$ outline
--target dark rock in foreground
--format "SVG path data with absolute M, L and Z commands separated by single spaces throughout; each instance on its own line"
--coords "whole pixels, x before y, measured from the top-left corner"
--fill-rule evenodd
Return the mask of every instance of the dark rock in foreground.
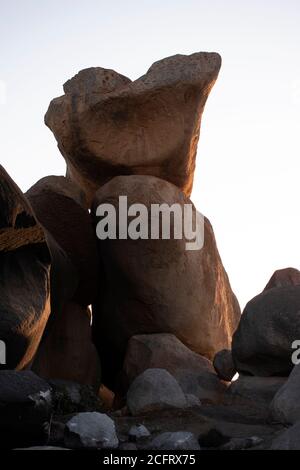
M 242 316 L 237 330 L 233 337 L 232 346 L 233 359 L 238 372 L 261 376 L 288 376 L 293 367 L 292 358 L 293 351 L 292 346 L 294 340 L 300 338 L 300 286 L 290 286 L 286 287 L 278 287 L 267 290 L 254 298 L 247 304 Z
M 25 446 L 45 443 L 47 439 L 49 430 L 49 424 L 52 406 L 51 388 L 48 383 L 43 380 L 30 371 L 25 371 L 19 372 L 7 370 L 5 371 L 0 371 L 0 431 L 1 436 L 0 446 L 5 447 L 16 447 L 20 445 Z

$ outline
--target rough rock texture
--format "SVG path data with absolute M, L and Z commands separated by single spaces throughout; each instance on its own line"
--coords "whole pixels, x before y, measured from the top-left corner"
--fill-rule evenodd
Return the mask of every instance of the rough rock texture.
M 240 375 L 238 379 L 230 385 L 226 392 L 227 397 L 232 403 L 237 402 L 248 404 L 250 406 L 261 406 L 268 410 L 269 406 L 278 390 L 282 387 L 286 380 L 284 377 L 257 377 Z
M 65 434 L 65 445 L 70 448 L 75 449 L 85 448 L 96 449 L 112 449 L 117 448 L 119 443 L 115 428 L 115 425 L 112 419 L 105 414 L 103 414 L 96 412 L 87 412 L 85 413 L 80 413 L 69 420 L 66 425 Z
M 0 442 L 0 447 L 14 447 L 24 443 L 24 446 L 36 443 L 43 443 L 46 439 L 46 430 L 45 423 L 49 423 L 51 408 L 51 387 L 43 380 L 30 371 L 10 371 L 0 371 L 0 433 L 1 437 Z
M 200 447 L 196 437 L 192 433 L 183 431 L 177 432 L 169 432 L 163 433 L 154 438 L 150 445 L 149 445 L 148 449 L 155 450 L 161 450 L 165 451 L 172 450 L 200 450 Z
M 185 408 L 187 405 L 186 399 L 182 390 L 178 383 L 170 373 L 163 369 L 149 369 L 145 371 L 134 380 L 127 393 L 127 406 L 132 415 L 138 415 L 149 412 L 172 408 Z
M 163 59 L 153 64 L 146 74 L 133 82 L 129 79 L 111 70 L 100 68 L 90 68 L 81 71 L 64 85 L 65 95 L 52 101 L 45 117 L 45 123 L 54 133 L 60 150 L 67 163 L 67 173 L 70 178 L 83 188 L 90 202 L 97 188 L 114 176 L 130 174 L 146 174 L 158 176 L 177 185 L 189 196 L 192 188 L 198 139 L 199 139 L 201 116 L 209 93 L 217 78 L 221 63 L 221 57 L 215 53 L 196 53 L 189 56 L 177 55 Z
M 52 389 L 53 414 L 57 416 L 68 415 L 73 413 L 93 411 L 97 411 L 101 412 L 104 411 L 104 406 L 101 399 L 92 386 L 88 385 L 84 385 L 69 381 L 58 379 L 48 379 L 47 381 Z M 52 430 L 53 428 L 54 422 L 52 422 Z M 57 432 L 61 432 L 59 428 Z
M 51 378 L 62 379 L 93 386 L 96 391 L 100 386 L 100 362 L 97 351 L 91 339 L 91 315 L 89 309 L 82 307 L 74 302 L 69 302 L 63 308 L 62 312 L 58 315 L 47 330 L 39 347 L 33 363 L 32 368 L 37 374 L 46 378 Z
M 254 298 L 247 304 L 243 313 L 237 330 L 233 337 L 232 346 L 233 359 L 238 371 L 259 376 L 273 376 L 277 375 L 288 376 L 293 367 L 291 359 L 292 355 L 292 344 L 294 340 L 300 338 L 300 286 L 291 286 L 287 287 L 279 287 L 267 290 Z
M 86 208 L 84 193 L 73 183 L 62 176 L 49 176 L 42 179 L 29 189 L 26 195 L 32 206 L 39 222 L 59 247 L 63 250 L 70 265 L 72 275 L 76 289 L 73 295 L 61 296 L 54 285 L 51 291 L 52 297 L 52 312 L 41 344 L 33 368 L 37 373 L 48 378 L 59 378 L 99 387 L 100 373 L 98 356 L 91 339 L 90 315 L 87 307 L 95 298 L 97 290 L 98 264 L 96 237 L 90 216 Z M 65 280 L 58 277 L 58 290 L 71 276 L 67 275 Z M 55 281 L 57 277 L 55 271 L 53 275 Z
M 53 238 L 66 254 L 73 266 L 78 276 L 78 283 L 74 298 L 81 305 L 86 306 L 92 303 L 96 295 L 97 289 L 98 264 L 96 238 L 89 213 L 85 208 L 85 199 L 84 195 L 77 186 L 62 176 L 48 176 L 40 180 L 27 191 L 26 195 L 31 205 L 40 224 L 50 233 Z
M 21 448 L 17 448 L 12 450 L 19 450 L 40 451 L 59 451 L 61 450 L 66 451 L 71 450 L 66 448 L 54 446 L 31 446 L 33 447 Z
M 237 371 L 233 362 L 231 349 L 230 350 L 225 349 L 220 351 L 216 354 L 214 358 L 213 363 L 214 368 L 217 373 L 218 377 L 222 380 L 229 381 L 231 381 Z
M 20 190 L 1 166 L 0 169 L 0 338 L 6 345 L 6 364 L 1 364 L 0 368 L 21 369 L 28 365 L 34 356 L 50 313 L 50 255 L 45 241 L 46 235 L 38 223 L 30 206 Z
M 150 437 L 151 434 L 145 426 L 141 424 L 137 425 L 135 425 L 130 428 L 128 436 L 131 441 L 137 441 Z
M 286 269 L 281 269 L 274 272 L 274 273 L 267 284 L 264 290 L 265 291 L 272 288 L 278 287 L 282 287 L 296 285 L 300 285 L 300 271 L 294 268 L 284 268 Z
M 220 447 L 220 450 L 244 450 L 249 449 L 255 447 L 259 445 L 263 442 L 262 438 L 255 436 L 251 436 L 253 437 L 245 438 L 235 438 L 231 439 L 228 443 L 225 444 Z
M 274 439 L 270 448 L 270 450 L 300 450 L 300 422 L 299 422 L 294 425 L 286 430 L 282 432 Z
M 300 405 L 299 401 L 300 391 L 300 369 L 299 365 L 295 366 L 288 379 L 283 385 L 277 392 L 271 404 L 271 410 L 273 418 L 277 421 L 286 424 L 294 424 L 298 421 L 300 421 Z
M 99 283 L 99 298 L 93 308 L 93 333 L 95 344 L 99 348 L 103 370 L 103 380 L 112 387 L 116 371 L 121 370 L 128 340 L 132 335 L 148 333 L 173 333 L 187 346 L 195 352 L 212 359 L 219 350 L 229 347 L 232 335 L 240 318 L 240 310 L 236 299 L 232 291 L 218 252 L 212 228 L 209 221 L 205 218 L 204 229 L 204 247 L 200 250 L 186 251 L 186 239 L 173 239 L 174 226 L 171 221 L 171 239 L 137 239 L 98 240 L 102 273 Z M 109 203 L 115 206 L 117 213 L 119 205 L 119 195 L 128 196 L 128 206 L 134 203 L 144 204 L 150 210 L 150 204 L 191 204 L 190 200 L 174 185 L 155 177 L 154 176 L 118 176 L 108 183 L 97 192 L 93 205 L 93 213 L 96 224 L 100 221 L 95 215 L 98 206 L 103 203 Z
M 211 362 L 206 358 L 190 350 L 179 340 L 173 334 L 154 334 L 152 335 L 140 335 L 134 336 L 129 340 L 123 368 L 125 383 L 131 384 L 135 378 L 147 369 L 156 368 L 162 368 L 166 370 L 175 377 L 186 395 L 191 395 L 190 403 L 199 406 L 199 399 L 214 402 L 219 402 L 227 387 L 219 380 L 214 371 Z

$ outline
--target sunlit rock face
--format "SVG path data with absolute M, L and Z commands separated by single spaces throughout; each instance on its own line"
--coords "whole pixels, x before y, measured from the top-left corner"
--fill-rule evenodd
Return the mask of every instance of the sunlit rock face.
M 220 350 L 230 347 L 232 335 L 236 328 L 240 317 L 239 305 L 231 289 L 229 281 L 218 251 L 212 227 L 209 220 L 204 218 L 204 245 L 202 249 L 187 251 L 184 234 L 181 239 L 174 239 L 173 235 L 168 239 L 114 239 L 98 240 L 101 269 L 99 281 L 99 294 L 93 309 L 93 337 L 100 353 L 103 375 L 111 387 L 116 373 L 122 368 L 127 342 L 131 336 L 138 334 L 165 333 L 172 333 L 192 350 L 210 359 Z M 92 215 L 96 224 L 99 219 L 96 215 L 98 205 L 109 203 L 114 206 L 119 215 L 119 194 L 127 195 L 129 207 L 136 203 L 144 204 L 149 214 L 153 204 L 178 204 L 181 208 L 186 204 L 192 205 L 194 216 L 196 211 L 190 200 L 175 185 L 153 176 L 132 175 L 116 177 L 97 191 L 92 207 Z M 170 233 L 174 235 L 174 224 L 172 220 Z
M 97 255 L 96 235 L 92 226 L 92 222 L 88 211 L 85 207 L 86 203 L 84 193 L 73 183 L 63 176 L 48 176 L 43 178 L 36 183 L 27 191 L 26 195 L 40 224 L 45 228 L 52 238 L 64 252 L 76 276 L 76 290 L 72 298 L 81 305 L 85 307 L 92 303 L 96 295 L 97 291 L 98 262 Z M 62 281 L 66 284 L 66 278 Z M 70 300 L 71 296 L 67 299 Z
M 201 118 L 207 98 L 217 78 L 221 64 L 221 57 L 216 53 L 202 53 L 187 55 L 177 55 L 155 62 L 145 75 L 133 81 L 114 71 L 98 67 L 83 70 L 64 85 L 64 96 L 52 100 L 45 117 L 45 123 L 54 133 L 60 150 L 67 163 L 67 175 L 86 192 L 88 206 L 96 190 L 113 176 L 132 174 L 142 174 L 158 176 L 176 185 L 187 195 L 191 194 L 194 174 L 196 153 L 200 130 Z

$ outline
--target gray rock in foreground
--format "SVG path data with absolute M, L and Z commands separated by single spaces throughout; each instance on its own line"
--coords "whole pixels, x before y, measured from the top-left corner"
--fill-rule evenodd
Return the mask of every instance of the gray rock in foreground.
M 300 395 L 300 365 L 295 366 L 288 379 L 283 385 L 277 392 L 271 404 L 271 411 L 272 415 L 275 420 L 284 424 L 294 424 L 300 420 L 300 403 L 299 399 Z
M 129 431 L 129 439 L 132 441 L 137 441 L 145 438 L 150 437 L 151 434 L 145 426 L 141 424 L 139 424 L 131 427 Z
M 33 447 L 20 448 L 16 448 L 12 450 L 26 450 L 33 451 L 31 450 L 46 451 L 52 451 L 50 450 L 57 451 L 61 450 L 64 451 L 72 450 L 66 448 L 54 446 L 31 446 Z
M 294 285 L 285 287 L 276 287 L 266 290 L 251 300 L 246 306 L 243 313 L 238 327 L 233 336 L 232 343 L 232 353 L 234 362 L 238 372 L 252 375 L 265 377 L 270 376 L 288 376 L 293 368 L 293 364 L 291 359 L 292 353 L 292 344 L 296 338 L 300 338 L 300 285 Z
M 300 422 L 298 422 L 298 423 L 288 429 L 282 433 L 276 438 L 274 440 L 271 446 L 271 450 L 300 450 Z
M 168 408 L 187 408 L 187 402 L 184 393 L 176 380 L 169 372 L 163 369 L 148 369 L 136 378 L 130 387 L 127 394 L 127 405 L 132 415 L 137 415 L 148 412 L 160 410 Z
M 94 449 L 112 449 L 117 448 L 119 443 L 114 423 L 112 419 L 106 415 L 96 412 L 88 412 L 84 413 L 80 413 L 75 416 L 66 424 L 64 441 L 66 446 L 73 449 L 85 448 Z
M 131 337 L 128 343 L 123 369 L 128 384 L 131 384 L 135 378 L 147 369 L 160 368 L 167 370 L 178 382 L 185 394 L 187 398 L 196 397 L 189 401 L 191 406 L 199 406 L 199 400 L 208 401 L 212 403 L 216 403 L 220 402 L 226 390 L 226 385 L 220 381 L 214 370 L 213 366 L 210 360 L 192 351 L 185 345 L 173 334 L 161 333 L 160 334 L 138 335 Z

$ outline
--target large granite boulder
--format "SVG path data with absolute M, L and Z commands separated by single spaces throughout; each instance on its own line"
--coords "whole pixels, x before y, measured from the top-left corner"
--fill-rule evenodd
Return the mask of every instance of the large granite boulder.
M 76 291 L 74 294 L 74 300 L 84 306 L 90 305 L 96 296 L 97 288 L 97 283 L 98 267 L 96 237 L 88 210 L 84 208 L 86 204 L 84 195 L 77 186 L 62 176 L 48 176 L 40 180 L 27 191 L 26 195 L 34 211 L 36 217 L 42 226 L 51 234 L 53 238 L 66 254 L 78 276 L 78 283 Z
M 98 67 L 83 70 L 64 85 L 64 95 L 52 101 L 45 117 L 45 123 L 54 133 L 60 150 L 67 163 L 67 175 L 85 191 L 89 204 L 97 189 L 114 176 L 130 174 L 145 174 L 158 176 L 177 185 L 186 195 L 190 195 L 192 188 L 201 118 L 207 98 L 217 78 L 221 64 L 221 57 L 216 53 L 203 53 L 188 55 L 177 55 L 163 59 L 153 64 L 145 75 L 133 81 L 114 71 Z
M 99 283 L 99 297 L 93 308 L 93 336 L 100 353 L 103 370 L 103 379 L 111 386 L 117 370 L 121 370 L 128 340 L 132 335 L 158 333 L 172 333 L 191 350 L 210 359 L 220 350 L 230 346 L 231 338 L 240 318 L 240 311 L 218 252 L 213 231 L 209 221 L 205 219 L 203 225 L 204 247 L 197 250 L 187 250 L 187 238 L 174 239 L 174 221 L 171 216 L 170 239 L 108 239 L 98 241 L 101 267 L 101 275 Z M 175 203 L 182 209 L 185 204 L 192 204 L 190 200 L 174 185 L 153 176 L 139 176 L 134 175 L 116 177 L 97 191 L 91 212 L 97 225 L 100 219 L 96 215 L 98 206 L 109 202 L 116 210 L 118 232 L 119 195 L 127 196 L 128 206 L 135 203 L 143 204 L 150 212 L 152 205 L 165 203 L 169 206 Z M 196 217 L 196 209 L 192 206 L 193 216 Z
M 126 386 L 130 385 L 134 380 L 138 376 L 146 370 L 154 368 L 161 368 L 167 370 L 177 381 L 186 395 L 198 398 L 202 402 L 220 402 L 226 390 L 225 384 L 219 380 L 215 372 L 212 364 L 210 360 L 192 351 L 187 347 L 177 338 L 171 334 L 149 334 L 147 335 L 138 335 L 131 337 L 128 343 L 123 369 L 123 379 Z
M 292 346 L 294 340 L 300 338 L 300 286 L 288 286 L 286 287 L 276 287 L 269 289 L 252 299 L 246 306 L 241 318 L 238 328 L 233 337 L 232 346 L 233 359 L 238 372 L 246 373 L 259 376 L 288 376 L 293 367 L 292 358 L 293 351 Z
M 46 243 L 46 234 L 38 223 L 30 206 L 23 194 L 4 169 L 0 166 L 0 339 L 5 347 L 6 356 L 5 361 L 1 361 L 0 368 L 21 369 L 28 366 L 34 356 L 41 338 L 50 313 L 50 271 L 51 261 L 48 247 Z
M 76 277 L 76 289 L 70 300 L 66 295 L 62 302 L 57 303 L 61 296 L 56 294 L 55 283 L 52 289 L 52 312 L 44 336 L 32 368 L 40 375 L 50 378 L 59 378 L 92 385 L 98 389 L 100 378 L 100 367 L 97 353 L 91 339 L 91 320 L 89 311 L 87 307 L 95 298 L 97 290 L 98 270 L 98 263 L 96 238 L 89 212 L 86 208 L 84 193 L 73 183 L 62 176 L 48 176 L 39 181 L 27 191 L 26 195 L 40 223 L 66 255 Z M 64 283 L 65 279 L 61 280 L 58 272 L 60 282 Z M 57 277 L 54 272 L 54 282 Z

